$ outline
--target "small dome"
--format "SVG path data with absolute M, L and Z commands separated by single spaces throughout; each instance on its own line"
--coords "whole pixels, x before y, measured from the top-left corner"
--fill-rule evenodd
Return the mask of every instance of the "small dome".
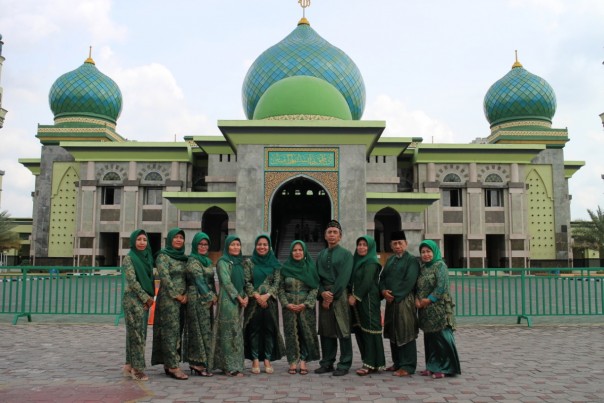
M 326 81 L 335 87 L 344 97 L 348 105 L 353 119 L 360 119 L 363 113 L 366 95 L 363 79 L 357 66 L 348 55 L 319 36 L 310 26 L 307 21 L 302 20 L 295 30 L 280 42 L 263 52 L 255 61 L 250 68 L 244 80 L 242 91 L 243 106 L 248 119 L 252 119 L 258 102 L 266 90 L 278 81 L 290 76 L 312 76 Z
M 492 127 L 499 124 L 512 121 L 533 120 L 539 120 L 551 123 L 556 110 L 556 98 L 553 89 L 544 79 L 525 70 L 520 63 L 516 60 L 510 72 L 492 85 L 486 93 L 483 106 L 486 117 Z
M 49 97 L 50 106 L 55 118 L 81 116 L 99 118 L 115 123 L 121 113 L 122 105 L 122 94 L 116 83 L 97 69 L 92 59 L 88 58 L 82 66 L 61 76 L 55 81 L 50 90 Z
M 305 120 L 320 119 L 333 119 L 352 120 L 351 112 L 344 96 L 332 85 L 324 80 L 309 76 L 294 76 L 280 80 L 269 87 L 259 100 L 254 111 L 253 119 L 265 119 L 269 118 L 280 119 L 301 119 Z

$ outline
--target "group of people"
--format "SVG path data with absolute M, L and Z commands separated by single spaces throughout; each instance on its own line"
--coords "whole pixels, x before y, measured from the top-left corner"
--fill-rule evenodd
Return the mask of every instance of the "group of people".
M 126 329 L 126 359 L 123 374 L 139 381 L 147 380 L 144 355 L 148 312 L 155 302 L 151 365 L 163 365 L 166 376 L 183 381 L 189 377 L 180 367 L 180 362 L 188 362 L 191 375 L 211 377 L 214 370 L 221 370 L 226 376 L 243 377 L 245 359 L 251 360 L 251 374 L 259 374 L 263 363 L 265 373 L 273 374 L 272 362 L 287 357 L 289 374 L 308 375 L 307 362 L 320 360 L 315 373 L 339 376 L 349 373 L 353 358 L 351 334 L 355 334 L 363 365 L 355 373 L 363 376 L 386 369 L 398 377 L 414 374 L 417 363 L 416 339 L 420 327 L 424 333 L 426 369 L 420 374 L 437 378 L 461 373 L 453 334 L 455 323 L 447 269 L 436 243 L 427 239 L 420 244 L 420 262 L 406 250 L 407 244 L 403 230 L 392 233 L 391 245 L 394 253 L 382 268 L 378 258 L 374 239 L 367 235 L 358 238 L 354 255 L 340 245 L 342 230 L 340 223 L 332 219 L 327 225 L 324 235 L 327 246 L 313 261 L 303 240 L 293 240 L 286 262 L 280 263 L 272 250 L 270 237 L 265 234 L 258 235 L 251 258 L 243 258 L 241 240 L 236 234 L 227 236 L 222 253 L 215 266 L 209 256 L 210 238 L 202 232 L 196 234 L 191 243 L 191 255 L 185 255 L 185 232 L 177 227 L 168 232 L 165 246 L 153 259 L 146 232 L 135 230 L 130 237 L 130 251 L 123 261 L 126 284 L 123 300 Z M 382 333 L 390 342 L 393 364 L 386 368 Z M 158 296 L 154 302 L 154 264 L 160 281 Z M 279 304 L 283 321 L 283 337 L 279 320 Z M 384 316 L 381 308 L 383 298 L 386 302 Z M 218 291 L 215 286 L 215 273 L 218 280 Z M 340 356 L 336 366 L 338 344 Z

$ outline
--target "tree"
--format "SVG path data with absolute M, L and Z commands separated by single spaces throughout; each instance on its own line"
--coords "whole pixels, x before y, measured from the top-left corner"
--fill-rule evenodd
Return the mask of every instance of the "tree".
M 11 230 L 15 227 L 15 224 L 10 220 L 10 216 L 7 211 L 2 211 L 0 214 L 0 251 L 5 251 L 11 249 L 19 249 L 20 245 L 19 234 Z
M 573 230 L 573 238 L 576 246 L 597 250 L 600 252 L 600 257 L 604 258 L 604 212 L 599 205 L 595 212 L 588 209 L 587 211 L 592 221 L 578 220 L 579 225 L 576 226 Z

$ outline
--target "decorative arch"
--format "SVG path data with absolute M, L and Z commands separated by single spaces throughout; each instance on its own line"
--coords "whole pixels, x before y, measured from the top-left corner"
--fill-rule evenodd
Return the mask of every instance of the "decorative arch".
M 271 206 L 278 190 L 287 183 L 295 179 L 300 178 L 308 180 L 315 183 L 323 188 L 326 192 L 331 202 L 331 209 L 332 217 L 337 219 L 339 215 L 338 178 L 337 172 L 265 172 L 265 179 L 264 206 L 264 231 L 270 231 L 271 225 Z
M 469 172 L 466 166 L 458 164 L 445 164 L 440 166 L 436 173 L 436 180 L 441 182 L 441 183 L 445 182 L 445 178 L 451 174 L 457 175 L 460 180 L 460 184 L 466 183 L 469 179 Z
M 497 176 L 502 180 L 498 182 L 506 183 L 510 181 L 510 174 L 509 169 L 503 166 L 495 164 L 488 164 L 484 165 L 481 165 L 478 171 L 478 181 L 485 183 L 498 183 L 497 181 L 489 180 L 489 178 L 493 178 L 493 174 Z

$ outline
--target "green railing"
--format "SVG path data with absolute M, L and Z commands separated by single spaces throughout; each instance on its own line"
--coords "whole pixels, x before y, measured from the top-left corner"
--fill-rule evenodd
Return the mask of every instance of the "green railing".
M 538 316 L 604 315 L 604 268 L 564 269 L 504 269 L 450 269 L 451 291 L 456 305 L 455 312 L 458 317 L 515 317 L 518 324 L 525 318 L 529 327 L 532 323 L 531 318 Z M 122 295 L 125 283 L 120 267 L 99 268 L 95 267 L 14 267 L 0 267 L 0 314 L 14 314 L 13 324 L 17 324 L 18 318 L 26 316 L 30 322 L 33 314 L 67 315 L 114 315 L 116 326 L 122 316 Z
M 122 267 L 76 267 L 2 266 L 0 272 L 0 314 L 14 314 L 13 324 L 16 324 L 20 317 L 27 317 L 31 323 L 31 315 L 114 315 L 116 326 L 123 315 L 122 308 L 122 297 L 125 281 L 122 275 Z
M 456 305 L 455 310 L 457 317 L 497 317 L 505 316 L 516 317 L 519 324 L 524 318 L 531 327 L 531 317 L 538 316 L 604 315 L 604 273 L 604 268 L 544 269 L 504 269 L 450 269 L 451 291 Z

